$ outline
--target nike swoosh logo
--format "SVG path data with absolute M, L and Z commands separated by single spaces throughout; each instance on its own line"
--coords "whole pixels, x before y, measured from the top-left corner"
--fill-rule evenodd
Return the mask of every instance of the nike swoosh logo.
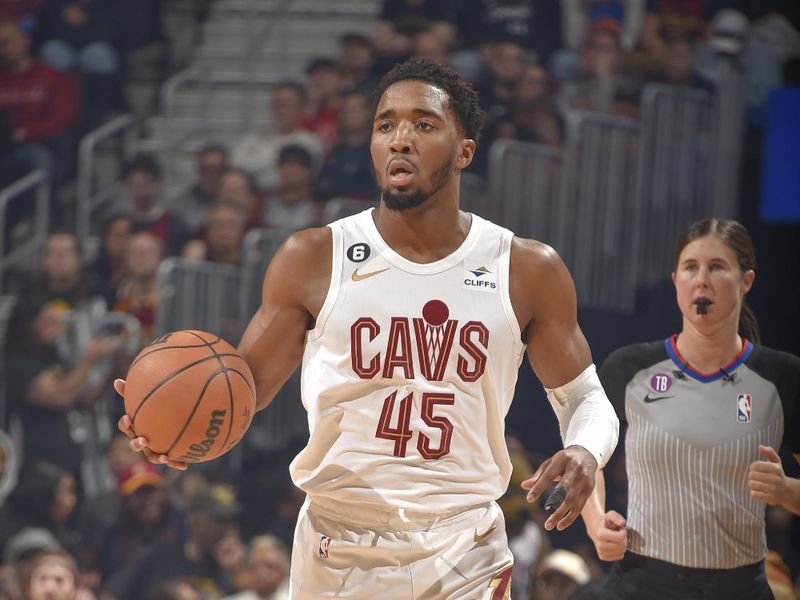
M 380 270 L 361 274 L 359 274 L 357 269 L 353 272 L 351 277 L 352 281 L 357 282 L 374 276 L 389 270 L 389 268 L 385 268 Z
M 672 396 L 651 396 L 647 393 L 644 398 L 644 403 L 649 403 L 664 399 L 672 398 Z
M 482 534 L 478 534 L 477 529 L 475 530 L 473 538 L 475 543 L 479 543 L 488 537 L 497 527 L 496 525 L 490 528 Z

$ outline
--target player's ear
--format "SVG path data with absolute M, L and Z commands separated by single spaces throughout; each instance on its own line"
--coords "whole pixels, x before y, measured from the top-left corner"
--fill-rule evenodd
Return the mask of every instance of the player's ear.
M 474 140 L 470 139 L 462 139 L 459 145 L 459 151 L 456 157 L 455 165 L 457 169 L 462 170 L 466 168 L 472 162 L 476 148 L 476 144 Z

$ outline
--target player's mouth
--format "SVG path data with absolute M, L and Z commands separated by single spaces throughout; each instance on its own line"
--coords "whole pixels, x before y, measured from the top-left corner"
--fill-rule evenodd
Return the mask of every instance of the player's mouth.
M 395 187 L 404 187 L 409 185 L 416 174 L 416 170 L 414 168 L 409 162 L 402 160 L 395 160 L 390 163 L 388 170 L 389 176 L 389 183 Z

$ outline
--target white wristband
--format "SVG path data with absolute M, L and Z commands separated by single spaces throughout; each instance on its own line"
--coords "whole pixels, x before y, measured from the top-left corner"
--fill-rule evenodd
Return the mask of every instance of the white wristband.
M 559 421 L 561 436 L 564 447 L 575 445 L 582 446 L 594 456 L 600 468 L 604 467 L 617 445 L 619 433 L 619 422 L 613 407 L 608 399 L 597 375 L 595 365 L 591 364 L 573 380 L 557 388 L 551 389 L 545 388 L 548 399 Z

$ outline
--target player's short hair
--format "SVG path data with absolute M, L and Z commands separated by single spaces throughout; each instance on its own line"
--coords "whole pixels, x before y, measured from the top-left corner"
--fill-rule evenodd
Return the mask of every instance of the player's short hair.
M 378 87 L 376 98 L 378 102 L 388 88 L 398 82 L 408 80 L 417 80 L 441 89 L 448 95 L 449 101 L 448 105 L 465 137 L 478 143 L 484 120 L 484 114 L 479 105 L 478 96 L 470 84 L 465 81 L 453 70 L 427 59 L 413 58 L 405 62 L 395 65 L 381 80 Z

